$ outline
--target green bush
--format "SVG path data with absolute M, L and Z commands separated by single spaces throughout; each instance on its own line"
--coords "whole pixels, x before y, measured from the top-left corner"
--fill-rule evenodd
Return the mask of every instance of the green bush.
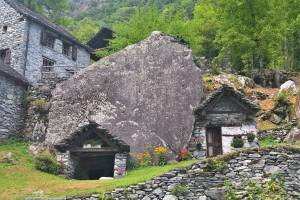
M 33 106 L 35 111 L 41 114 L 44 114 L 48 112 L 49 108 L 49 103 L 45 100 L 47 99 L 41 98 L 39 98 L 33 101 L 32 102 L 32 106 Z
M 283 90 L 279 93 L 278 94 L 276 100 L 278 103 L 284 103 L 288 101 L 289 92 L 287 90 Z
M 183 185 L 179 184 L 178 184 L 174 186 L 171 191 L 171 194 L 177 197 L 182 196 L 183 196 L 187 195 L 188 191 L 187 187 Z
M 55 156 L 53 155 L 48 151 L 44 151 L 44 152 L 40 154 L 35 157 L 35 168 L 39 170 L 47 173 L 56 175 L 60 174 L 62 170 L 60 165 L 57 161 Z
M 140 167 L 139 162 L 134 156 L 129 156 L 129 158 L 127 160 L 127 170 L 131 170 L 136 169 Z
M 264 138 L 259 141 L 259 143 L 260 147 L 264 147 L 273 146 L 279 143 L 279 142 L 274 139 L 270 136 L 265 138 Z
M 233 140 L 232 141 L 231 146 L 235 148 L 242 148 L 244 146 L 244 142 L 241 136 L 234 136 Z
M 191 160 L 193 158 L 193 154 L 189 151 L 190 152 L 185 153 L 183 159 L 184 161 Z
M 255 140 L 256 136 L 254 133 L 248 133 L 247 135 L 247 139 L 249 143 L 253 142 Z
M 219 172 L 223 172 L 225 168 L 225 162 L 223 160 L 216 158 L 211 158 L 207 159 L 207 164 L 205 168 L 204 167 L 204 171 L 210 172 L 215 171 Z
M 225 184 L 225 200 L 239 200 L 239 198 L 236 193 L 237 193 L 237 192 L 234 187 L 232 183 L 228 181 L 226 181 Z

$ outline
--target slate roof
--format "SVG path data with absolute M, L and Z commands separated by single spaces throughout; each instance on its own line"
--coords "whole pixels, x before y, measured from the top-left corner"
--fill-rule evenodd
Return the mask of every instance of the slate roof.
M 91 40 L 87 42 L 87 46 L 88 45 L 95 50 L 98 49 L 104 48 L 108 46 L 109 41 L 108 40 L 113 38 L 113 32 L 110 28 L 106 27 L 102 27 L 93 38 L 89 39 Z
M 130 152 L 130 146 L 125 143 L 124 141 L 117 137 L 111 135 L 108 130 L 101 128 L 102 127 L 98 124 L 94 122 L 88 122 L 90 123 L 86 125 L 82 127 L 81 127 L 70 136 L 67 138 L 66 138 L 59 143 L 54 145 L 56 149 L 63 151 L 67 149 L 70 149 L 75 144 L 79 142 L 83 142 L 82 139 L 84 138 L 80 137 L 86 135 L 89 131 L 93 131 L 97 134 L 101 134 L 106 138 L 115 144 L 121 152 Z
M 255 113 L 259 111 L 260 109 L 257 105 L 249 100 L 245 95 L 231 87 L 226 85 L 224 85 L 218 89 L 208 96 L 205 101 L 201 103 L 199 107 L 194 110 L 194 114 L 200 114 L 205 108 L 209 106 L 209 104 L 213 102 L 213 100 L 217 98 L 221 95 L 225 93 L 229 94 L 238 99 L 240 103 L 241 103 L 252 112 Z
M 81 47 L 84 48 L 90 52 L 93 50 L 90 47 L 79 42 L 76 38 L 63 28 L 62 27 L 51 22 L 45 17 L 32 11 L 20 3 L 19 3 L 14 0 L 3 0 L 18 12 L 31 20 L 46 27 L 55 33 L 62 36 Z
M 25 77 L 12 68 L 8 66 L 4 65 L 0 65 L 0 74 L 4 74 L 3 75 L 13 79 L 14 80 L 24 85 L 29 85 L 29 83 Z

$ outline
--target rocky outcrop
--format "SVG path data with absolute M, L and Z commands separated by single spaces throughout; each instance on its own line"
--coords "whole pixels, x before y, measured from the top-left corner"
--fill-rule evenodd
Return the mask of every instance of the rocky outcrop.
M 283 178 L 284 182 L 284 186 L 287 194 L 286 199 L 300 199 L 300 150 L 289 147 L 277 147 L 275 148 L 250 150 L 229 155 L 220 158 L 218 163 L 214 166 L 205 160 L 188 168 L 177 169 L 146 182 L 130 186 L 125 189 L 117 189 L 112 192 L 107 193 L 107 197 L 114 199 L 145 199 L 149 200 L 154 199 L 165 199 L 175 193 L 173 188 L 177 185 L 181 185 L 185 190 L 181 189 L 181 193 L 176 192 L 178 196 L 172 199 L 181 199 L 194 200 L 198 199 L 215 200 L 219 200 L 224 199 L 224 195 L 226 191 L 224 187 L 225 182 L 231 182 L 234 186 L 239 199 L 247 199 L 246 195 L 246 189 L 243 183 L 250 180 L 254 181 L 263 185 L 267 184 L 271 177 L 275 176 L 280 174 Z M 223 165 L 221 160 L 226 161 Z
M 150 145 L 162 145 L 167 146 L 174 152 L 187 143 L 193 127 L 193 118 L 192 111 L 200 102 L 202 95 L 202 84 L 200 71 L 193 61 L 191 49 L 184 45 L 177 42 L 174 38 L 166 36 L 159 32 L 154 32 L 149 38 L 137 44 L 130 46 L 115 54 L 105 58 L 85 69 L 69 80 L 57 86 L 53 93 L 49 117 L 49 125 L 45 143 L 49 145 L 54 145 L 71 136 L 76 130 L 92 121 L 99 124 L 113 135 L 119 137 L 130 146 L 132 152 L 138 152 Z
M 280 86 L 280 90 L 279 92 L 285 91 L 284 90 L 289 92 L 294 95 L 297 95 L 298 91 L 298 90 L 294 81 L 289 80 L 289 81 L 286 82 Z

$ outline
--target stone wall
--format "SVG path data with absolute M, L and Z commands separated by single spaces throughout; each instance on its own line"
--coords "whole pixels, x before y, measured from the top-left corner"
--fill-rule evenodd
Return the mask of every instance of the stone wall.
M 24 73 L 25 58 L 27 34 L 26 35 L 27 25 L 27 20 L 21 15 L 17 12 L 5 2 L 2 0 L 0 0 L 0 14 L 1 12 L 0 19 L 0 50 L 7 49 L 11 49 L 11 67 L 23 75 Z M 7 31 L 5 34 L 3 31 L 3 26 L 7 26 Z
M 56 152 L 57 157 L 57 161 L 63 165 L 63 173 L 66 177 L 71 178 L 75 175 L 74 174 L 75 168 L 74 163 L 71 157 L 71 155 L 69 151 L 65 152 Z
M 49 108 L 49 104 L 51 97 L 51 92 L 54 87 L 55 89 L 55 82 L 48 82 L 46 83 L 39 83 L 32 86 L 27 89 L 26 98 L 27 104 L 25 120 L 23 132 L 23 135 L 32 142 L 35 143 L 41 143 L 44 141 L 48 124 L 48 111 L 45 110 L 44 112 L 38 112 L 36 107 L 35 104 L 36 101 L 42 100 L 48 105 L 47 107 Z
M 61 39 L 56 39 L 55 42 L 54 49 L 47 48 L 41 45 L 41 35 L 43 28 L 41 25 L 31 22 L 29 24 L 29 35 L 28 50 L 26 66 L 26 74 L 25 72 L 27 78 L 30 82 L 35 83 L 42 78 L 42 71 L 41 69 L 43 61 L 43 57 L 46 57 L 56 62 L 55 65 L 61 66 L 65 66 L 71 68 L 75 71 L 77 71 L 87 66 L 88 66 L 90 59 L 90 55 L 86 50 L 81 47 L 76 47 L 78 48 L 77 57 L 77 61 L 73 61 L 71 57 L 67 56 L 62 53 L 62 43 L 63 43 Z M 59 72 L 61 73 L 67 73 L 66 72 Z
M 236 149 L 231 146 L 231 144 L 233 140 L 234 136 L 241 136 L 244 142 L 244 147 L 248 147 L 253 146 L 255 145 L 255 141 L 254 143 L 249 143 L 247 140 L 247 134 L 252 133 L 257 135 L 257 131 L 255 123 L 252 124 L 244 125 L 233 127 L 221 127 L 222 133 L 222 147 L 223 153 L 228 153 Z M 189 143 L 189 147 L 190 149 L 193 153 L 194 157 L 199 159 L 200 158 L 206 157 L 206 152 L 207 148 L 206 143 L 206 128 L 204 127 L 200 127 L 202 128 L 195 129 L 193 134 Z M 201 150 L 196 150 L 197 148 L 197 140 L 199 140 L 200 138 L 201 146 Z
M 7 77 L 0 74 L 0 130 L 0 139 L 6 138 L 10 136 L 14 136 L 20 134 L 23 124 L 23 97 L 25 89 L 25 86 L 22 85 Z
M 296 126 L 296 123 L 291 123 L 293 124 L 280 125 L 282 126 L 273 129 L 260 131 L 258 133 L 258 139 L 261 140 L 267 138 L 271 138 L 276 141 L 280 143 L 284 142 L 284 141 L 290 132 L 292 128 L 292 127 Z
M 127 153 L 119 153 L 115 155 L 114 172 L 114 177 L 119 178 L 117 177 L 121 177 L 125 175 L 126 175 L 126 171 L 128 155 Z
M 219 200 L 224 199 L 224 186 L 225 180 L 232 182 L 235 186 L 240 195 L 242 195 L 245 188 L 240 184 L 246 180 L 252 179 L 264 184 L 273 174 L 282 174 L 285 178 L 285 184 L 288 196 L 292 199 L 300 199 L 300 150 L 289 147 L 278 147 L 276 148 L 249 150 L 247 150 L 223 157 L 226 161 L 224 172 L 211 171 L 205 170 L 208 162 L 205 160 L 188 168 L 177 169 L 146 182 L 130 186 L 125 189 L 117 189 L 112 192 L 106 194 L 106 196 L 115 199 L 149 200 L 154 199 L 158 200 L 161 199 L 167 200 L 168 199 L 177 200 L 175 199 L 197 200 L 201 199 L 206 200 Z M 171 193 L 172 188 L 177 184 L 185 185 L 189 192 L 184 196 L 175 197 Z

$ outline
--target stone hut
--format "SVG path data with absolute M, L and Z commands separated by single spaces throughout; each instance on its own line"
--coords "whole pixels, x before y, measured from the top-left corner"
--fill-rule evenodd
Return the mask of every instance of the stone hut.
M 28 81 L 20 74 L 15 70 L 7 66 L 0 65 L 0 139 L 3 139 L 12 136 L 18 135 L 23 127 L 23 115 L 24 117 L 23 103 L 24 103 L 23 99 L 26 88 L 28 85 Z
M 120 139 L 130 146 L 131 153 L 143 152 L 147 147 L 162 145 L 169 148 L 171 155 L 175 156 L 181 147 L 187 144 L 192 131 L 194 119 L 192 113 L 202 99 L 202 86 L 201 73 L 193 61 L 191 49 L 173 38 L 155 31 L 150 37 L 139 43 L 130 46 L 113 55 L 102 59 L 98 62 L 82 70 L 70 79 L 58 85 L 53 94 L 49 116 L 49 123 L 45 141 L 46 145 L 54 146 L 69 138 L 73 138 L 74 133 L 92 122 L 98 124 L 111 135 Z
M 209 157 L 221 155 L 232 150 L 231 144 L 234 137 L 241 137 L 247 144 L 246 138 L 247 134 L 252 133 L 256 134 L 257 131 L 256 126 L 255 118 L 259 108 L 249 100 L 241 93 L 228 86 L 223 86 L 214 92 L 194 111 L 195 121 L 193 133 L 189 144 L 191 149 L 196 157 Z
M 114 137 L 106 130 L 97 124 L 91 123 L 82 127 L 77 131 L 71 137 L 64 140 L 54 146 L 57 153 L 58 161 L 64 165 L 64 174 L 68 177 L 83 180 L 89 179 L 90 180 L 96 180 L 102 177 L 117 177 L 125 175 L 126 169 L 126 163 L 130 147 L 122 141 Z

